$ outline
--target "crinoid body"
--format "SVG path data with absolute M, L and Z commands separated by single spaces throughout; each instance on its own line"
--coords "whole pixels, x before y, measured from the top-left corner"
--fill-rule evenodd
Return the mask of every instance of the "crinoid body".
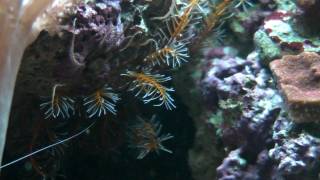
M 153 66 L 160 65 L 163 63 L 173 68 L 180 67 L 182 63 L 187 62 L 188 62 L 187 58 L 189 58 L 188 52 L 188 48 L 185 45 L 185 44 L 175 41 L 176 42 L 172 42 L 168 45 L 167 45 L 162 48 L 157 50 L 149 55 L 144 59 L 145 62 L 153 64 L 151 65 Z
M 55 85 L 54 85 L 52 93 L 51 98 L 50 100 L 41 104 L 40 105 L 40 109 L 44 110 L 45 119 L 47 119 L 51 117 L 54 118 L 60 118 L 60 117 L 64 119 L 69 117 L 71 116 L 69 115 L 74 113 L 74 102 L 75 102 L 72 98 L 65 96 L 63 96 L 56 92 L 58 87 L 65 86 L 61 84 L 57 84 Z
M 216 40 L 220 41 L 222 32 L 221 27 L 226 19 L 230 18 L 233 15 L 231 11 L 232 8 L 237 5 L 235 0 L 222 0 L 218 2 L 217 2 L 213 5 L 212 3 L 208 3 L 211 10 L 209 13 L 206 13 L 206 16 L 203 21 L 204 21 L 203 29 L 199 33 L 196 39 L 193 43 L 191 48 L 190 49 L 191 52 L 197 51 L 197 49 L 203 46 L 207 46 L 204 44 L 209 44 L 207 43 L 203 43 L 208 36 L 214 35 Z
M 186 6 L 185 7 L 181 15 L 178 14 L 172 15 L 172 17 L 168 19 L 167 24 L 167 28 L 170 34 L 170 40 L 173 41 L 177 40 L 181 40 L 183 36 L 183 34 L 186 29 L 190 24 L 194 24 L 199 23 L 199 18 L 197 18 L 196 14 L 194 11 L 195 8 L 201 9 L 200 4 L 200 0 L 190 0 Z M 193 19 L 195 22 L 192 23 Z
M 228 13 L 230 5 L 232 5 L 233 1 L 234 0 L 224 0 L 215 6 L 214 7 L 212 11 L 207 17 L 205 20 L 206 30 L 205 28 L 206 33 L 207 33 L 211 32 L 214 28 L 218 26 L 219 24 Z
M 99 89 L 91 95 L 85 98 L 84 99 L 84 104 L 82 104 L 86 107 L 86 111 L 87 113 L 89 118 L 95 117 L 99 117 L 105 115 L 109 112 L 115 115 L 117 111 L 116 110 L 115 108 L 116 104 L 120 99 L 118 95 L 119 94 L 114 93 L 111 87 L 108 87 L 108 85 L 104 85 L 101 89 Z
M 127 76 L 135 79 L 130 83 L 129 91 L 137 91 L 135 95 L 137 98 L 137 96 L 141 96 L 145 104 L 150 102 L 159 101 L 159 103 L 153 105 L 156 106 L 165 106 L 166 109 L 171 110 L 177 107 L 174 104 L 174 100 L 169 93 L 174 91 L 174 89 L 172 88 L 168 88 L 160 84 L 171 80 L 171 77 L 165 77 L 164 75 L 156 74 L 152 75 L 149 71 L 137 72 L 132 71 L 128 71 L 122 76 Z
M 166 24 L 166 27 L 170 38 L 169 39 L 169 44 L 171 41 L 175 41 L 183 39 L 183 41 L 187 41 L 193 36 L 187 38 L 183 37 L 183 34 L 186 30 L 188 26 L 196 24 L 200 22 L 201 16 L 199 16 L 199 11 L 195 11 L 195 9 L 199 9 L 201 13 L 203 11 L 200 4 L 202 4 L 207 1 L 195 0 L 190 0 L 189 2 L 185 3 L 179 3 L 183 4 L 182 9 L 178 8 L 177 5 L 178 4 L 175 0 L 171 0 L 171 5 L 168 12 L 164 15 L 159 17 L 154 17 L 150 19 L 155 20 L 165 20 Z
M 159 154 L 161 150 L 169 153 L 172 153 L 172 151 L 163 146 L 163 142 L 173 138 L 173 137 L 170 133 L 161 135 L 161 132 L 162 126 L 160 122 L 156 121 L 156 117 L 154 114 L 150 120 L 146 120 L 138 116 L 137 118 L 129 128 L 128 135 L 129 143 L 129 147 L 135 150 L 137 155 L 137 159 L 142 159 L 147 155 L 152 152 L 157 152 L 155 153 Z

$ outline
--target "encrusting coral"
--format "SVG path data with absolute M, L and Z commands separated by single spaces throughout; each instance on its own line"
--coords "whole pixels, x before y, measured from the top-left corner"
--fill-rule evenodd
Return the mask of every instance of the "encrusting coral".
M 320 80 L 320 57 L 318 54 L 310 52 L 306 52 L 298 55 L 289 55 L 285 56 L 281 59 L 275 60 L 270 63 L 270 67 L 274 75 L 277 80 L 279 89 L 280 89 L 284 97 L 289 114 L 294 121 L 299 123 L 305 122 L 320 121 L 320 112 L 319 110 L 320 106 L 320 88 L 319 84 Z

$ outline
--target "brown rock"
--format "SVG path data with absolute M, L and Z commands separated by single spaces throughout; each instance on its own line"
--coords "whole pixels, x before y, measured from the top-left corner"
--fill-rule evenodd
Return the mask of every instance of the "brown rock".
M 270 63 L 270 67 L 274 75 L 277 80 L 278 86 L 282 93 L 285 100 L 287 109 L 292 119 L 297 123 L 304 122 L 320 121 L 320 57 L 318 54 L 310 52 L 305 52 L 298 55 L 289 55 L 285 56 L 281 59 L 276 60 Z

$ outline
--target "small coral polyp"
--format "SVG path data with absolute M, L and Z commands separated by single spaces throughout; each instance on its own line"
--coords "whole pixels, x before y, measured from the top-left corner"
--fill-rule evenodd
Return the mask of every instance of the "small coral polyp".
M 161 134 L 162 124 L 161 126 L 160 122 L 156 121 L 156 117 L 154 114 L 150 120 L 146 120 L 140 117 L 137 117 L 135 121 L 129 128 L 128 136 L 129 140 L 129 147 L 135 150 L 138 155 L 137 154 L 137 159 L 142 159 L 147 155 L 152 152 L 156 152 L 159 155 L 160 151 L 164 151 L 168 153 L 172 153 L 172 151 L 163 146 L 163 142 L 173 138 L 174 137 L 170 134 Z

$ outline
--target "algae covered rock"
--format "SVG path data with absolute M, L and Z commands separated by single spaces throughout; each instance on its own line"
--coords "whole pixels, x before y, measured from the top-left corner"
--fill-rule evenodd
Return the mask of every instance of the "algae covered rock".
M 264 64 L 267 64 L 272 60 L 281 56 L 281 51 L 279 47 L 274 43 L 273 43 L 272 39 L 270 39 L 267 33 L 262 30 L 258 30 L 255 34 L 254 36 L 254 40 L 257 47 L 259 47 L 259 53 L 262 60 Z
M 269 151 L 269 156 L 273 159 L 279 163 L 277 168 L 280 173 L 287 174 L 296 174 L 312 169 L 316 164 L 317 160 L 320 156 L 320 140 L 310 135 L 301 133 L 298 138 L 292 138 L 288 139 L 281 144 L 277 144 L 274 148 Z
M 306 52 L 299 55 L 289 55 L 285 56 L 281 59 L 276 60 L 271 63 L 270 67 L 274 74 L 277 80 L 280 89 L 284 97 L 289 114 L 294 121 L 299 123 L 302 122 L 320 121 L 320 82 L 320 57 L 318 54 L 310 52 Z
M 299 1 L 295 2 L 290 0 L 276 0 L 277 9 L 266 16 L 259 30 L 255 32 L 254 40 L 256 47 L 259 51 L 262 62 L 266 64 L 279 57 L 283 55 L 292 54 L 298 54 L 304 52 L 320 52 L 319 31 L 320 28 L 317 22 L 319 18 L 319 3 L 308 1 Z

